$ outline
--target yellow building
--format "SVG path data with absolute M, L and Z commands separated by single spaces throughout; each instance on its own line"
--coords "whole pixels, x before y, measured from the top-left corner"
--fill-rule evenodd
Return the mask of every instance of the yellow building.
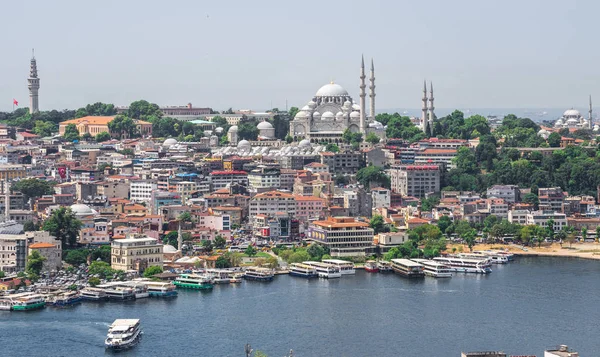
M 31 166 L 27 165 L 15 164 L 0 164 L 0 181 L 8 180 L 12 179 L 25 178 L 28 176 L 31 171 Z
M 94 136 L 102 132 L 106 132 L 110 133 L 108 125 L 111 121 L 115 119 L 115 116 L 86 116 L 61 122 L 59 126 L 59 135 L 63 136 L 66 128 L 69 124 L 75 124 L 80 136 L 87 133 Z M 151 123 L 139 120 L 134 120 L 136 123 L 138 132 L 143 136 L 147 136 L 152 134 L 152 125 Z
M 144 236 L 137 238 L 130 238 L 114 240 L 111 244 L 111 268 L 124 271 L 134 271 L 142 272 L 147 268 L 151 266 L 158 266 L 163 267 L 163 245 L 153 238 Z

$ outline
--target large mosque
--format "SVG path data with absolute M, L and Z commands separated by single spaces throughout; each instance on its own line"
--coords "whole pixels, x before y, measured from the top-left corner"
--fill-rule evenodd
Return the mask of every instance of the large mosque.
M 373 60 L 371 61 L 370 86 L 370 109 L 368 117 L 366 111 L 366 91 L 364 58 L 362 59 L 360 74 L 360 85 L 359 104 L 356 104 L 346 89 L 340 85 L 332 82 L 321 87 L 310 101 L 298 112 L 290 123 L 290 135 L 297 141 L 305 139 L 313 143 L 329 142 L 334 143 L 342 141 L 342 134 L 347 129 L 356 133 L 362 133 L 364 138 L 368 133 L 373 132 L 381 138 L 385 138 L 385 129 L 381 123 L 375 121 L 375 77 Z

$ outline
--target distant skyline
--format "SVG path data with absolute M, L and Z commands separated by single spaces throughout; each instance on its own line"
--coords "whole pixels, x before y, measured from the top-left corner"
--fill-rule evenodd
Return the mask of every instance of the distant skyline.
M 73 109 L 99 101 L 123 106 L 141 98 L 162 105 L 183 105 L 190 102 L 199 107 L 251 109 L 281 108 L 304 105 L 322 85 L 332 80 L 341 85 L 358 101 L 360 54 L 375 61 L 378 111 L 388 108 L 419 108 L 423 78 L 434 83 L 437 108 L 477 109 L 482 108 L 575 108 L 587 111 L 588 94 L 596 102 L 600 101 L 600 70 L 596 62 L 600 50 L 594 43 L 600 3 L 592 1 L 509 1 L 497 2 L 432 0 L 427 2 L 403 1 L 306 1 L 298 2 L 258 1 L 201 2 L 197 1 L 124 1 L 110 0 L 95 4 L 73 0 L 49 2 L 34 0 L 2 4 L 5 16 L 0 24 L 0 33 L 6 34 L 0 59 L 0 111 L 11 111 L 14 97 L 23 108 L 28 104 L 27 80 L 31 50 L 35 48 L 40 80 L 39 100 L 40 110 Z

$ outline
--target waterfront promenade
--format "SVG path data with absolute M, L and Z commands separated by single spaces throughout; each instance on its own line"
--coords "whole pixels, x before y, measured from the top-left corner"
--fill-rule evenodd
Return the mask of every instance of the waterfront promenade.
M 532 256 L 555 257 L 578 258 L 600 260 L 600 244 L 596 243 L 574 243 L 570 248 L 568 243 L 563 243 L 562 247 L 557 243 L 550 244 L 544 243 L 541 247 L 533 246 L 523 248 L 522 246 L 518 245 L 481 244 L 474 245 L 474 250 L 485 250 L 492 249 L 494 250 L 507 249 L 512 253 L 519 256 Z M 455 245 L 449 244 L 447 251 L 452 251 L 453 247 L 457 248 L 462 247 L 464 252 L 470 251 L 466 245 L 454 244 Z

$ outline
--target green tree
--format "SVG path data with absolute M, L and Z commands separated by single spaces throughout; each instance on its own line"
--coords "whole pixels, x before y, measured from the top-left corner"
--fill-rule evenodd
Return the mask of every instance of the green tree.
M 311 258 L 307 251 L 304 249 L 298 249 L 290 255 L 287 260 L 288 263 L 301 263 L 301 262 L 310 260 Z
M 379 143 L 380 141 L 380 139 L 375 133 L 371 132 L 366 136 L 365 141 L 374 145 Z
M 474 229 L 470 229 L 465 231 L 461 234 L 461 237 L 467 245 L 472 252 L 473 248 L 473 247 L 475 243 L 475 239 L 478 232 Z
M 5 272 L 1 270 L 0 271 L 0 278 L 4 278 L 5 276 Z
M 81 140 L 84 141 L 88 142 L 91 141 L 92 137 L 92 135 L 86 132 L 82 135 L 81 136 Z
M 257 140 L 257 139 L 259 132 L 255 122 L 248 121 L 246 122 L 241 122 L 238 126 L 238 136 L 239 140 L 253 140 L 251 141 Z
M 79 140 L 79 132 L 75 124 L 68 124 L 65 128 L 64 134 L 63 135 L 63 139 L 68 142 L 72 142 L 76 140 Z
M 534 209 L 537 209 L 539 205 L 539 200 L 537 195 L 533 193 L 530 192 L 525 195 L 524 196 L 522 200 L 524 204 L 525 203 L 530 204 L 534 206 Z
M 213 248 L 213 246 L 212 241 L 208 240 L 203 240 L 202 243 L 203 250 L 208 253 L 212 252 Z
M 31 198 L 36 198 L 40 197 L 44 195 L 50 195 L 54 194 L 53 183 L 45 180 L 41 180 L 36 178 L 27 178 L 14 182 L 11 186 L 11 190 L 14 192 L 20 192 L 24 195 L 26 200 L 28 200 Z
M 76 246 L 80 228 L 81 228 L 82 224 L 76 217 L 70 208 L 60 207 L 52 213 L 52 215 L 43 223 L 43 230 L 47 231 L 57 239 L 61 240 L 63 249 L 68 247 L 71 248 Z
M 216 249 L 221 249 L 225 248 L 226 244 L 227 243 L 225 237 L 224 239 L 221 235 L 217 235 L 214 240 L 214 245 Z
M 321 245 L 316 243 L 312 243 L 307 249 L 307 252 L 310 256 L 312 260 L 319 261 L 321 260 L 323 255 L 325 254 L 325 250 Z
M 111 116 L 116 115 L 117 111 L 114 105 L 98 102 L 93 104 L 89 104 L 85 107 L 79 108 L 76 112 L 75 117 L 78 118 L 86 116 Z
M 252 256 L 256 255 L 257 251 L 252 245 L 248 245 L 248 246 L 245 251 L 245 254 L 250 257 L 254 257 Z
M 291 121 L 293 119 L 298 112 L 299 110 L 299 108 L 295 107 L 291 107 L 288 111 L 288 115 Z
M 576 236 L 574 232 L 572 231 L 568 233 L 566 237 L 565 242 L 569 243 L 569 248 L 572 248 L 572 243 L 576 240 Z
M 162 113 L 158 105 L 149 102 L 145 100 L 139 100 L 131 103 L 127 112 L 127 116 L 134 119 L 138 119 L 150 121 L 156 118 L 162 118 Z
M 356 180 L 361 184 L 367 189 L 369 188 L 371 183 L 375 183 L 380 185 L 386 188 L 390 188 L 390 178 L 387 176 L 382 168 L 375 166 L 368 166 L 358 170 L 356 176 Z
M 446 233 L 446 229 L 452 224 L 452 220 L 447 216 L 443 216 L 438 220 L 437 225 L 438 227 L 442 233 Z
M 33 130 L 34 133 L 42 137 L 46 137 L 51 136 L 55 131 L 56 133 L 56 124 L 51 122 L 36 120 L 35 123 Z
M 374 231 L 375 234 L 388 231 L 383 216 L 376 214 L 371 218 L 370 222 L 370 226 Z
M 548 145 L 551 147 L 560 147 L 561 139 L 561 135 L 555 132 L 554 132 L 550 134 L 547 139 Z
M 326 145 L 325 151 L 332 152 L 336 153 L 340 151 L 340 150 L 337 144 L 331 143 L 330 143 Z
M 143 275 L 146 278 L 151 278 L 155 275 L 159 274 L 163 272 L 163 269 L 159 266 L 150 266 L 144 270 Z
M 546 223 L 546 233 L 549 239 L 552 241 L 554 240 L 554 227 L 555 221 L 552 219 L 548 219 Z
M 215 263 L 215 267 L 219 269 L 221 269 L 230 268 L 231 266 L 230 261 L 224 256 L 219 256 L 216 261 Z
M 97 277 L 92 277 L 88 279 L 88 284 L 89 282 L 90 286 L 94 287 L 100 284 L 101 282 L 101 280 Z
M 26 271 L 28 275 L 33 274 L 37 276 L 39 276 L 41 272 L 43 267 L 44 261 L 46 261 L 46 258 L 40 254 L 38 250 L 33 250 L 31 254 L 28 257 L 26 267 Z
M 98 142 L 102 142 L 109 141 L 111 138 L 110 134 L 107 132 L 99 132 L 95 137 L 95 141 Z
M 77 249 L 73 250 L 68 250 L 64 256 L 64 260 L 65 262 L 74 266 L 78 266 L 87 262 L 87 258 L 90 252 L 86 249 Z
M 182 213 L 178 216 L 178 220 L 182 222 L 191 222 L 192 220 L 191 212 L 187 211 Z
M 584 243 L 587 238 L 588 229 L 585 227 L 584 226 L 581 230 L 581 234 L 582 240 Z
M 132 118 L 121 115 L 117 115 L 113 120 L 108 123 L 108 127 L 110 131 L 110 133 L 120 139 L 125 137 L 130 138 L 134 137 L 138 135 L 137 125 Z
M 422 198 L 421 201 L 421 207 L 423 211 L 428 212 L 430 211 L 438 205 L 441 199 L 437 196 L 430 196 L 427 198 Z
M 171 246 L 177 247 L 178 245 L 178 232 L 176 231 L 171 231 L 163 237 L 163 243 L 166 244 L 173 245 Z
M 596 229 L 596 240 L 597 242 L 600 241 L 600 226 L 597 226 Z

